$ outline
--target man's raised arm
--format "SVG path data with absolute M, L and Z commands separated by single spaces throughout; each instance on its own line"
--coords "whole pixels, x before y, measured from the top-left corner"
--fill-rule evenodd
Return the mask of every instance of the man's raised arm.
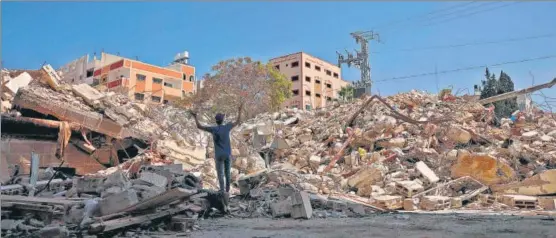
M 206 126 L 201 125 L 197 117 L 197 113 L 192 111 L 190 111 L 190 113 L 194 118 L 197 128 L 202 130 L 205 131 L 210 132 L 210 128 Z
M 239 107 L 238 114 L 236 121 L 232 124 L 233 126 L 234 127 L 239 125 L 241 121 L 241 117 L 243 109 L 243 102 L 242 102 Z

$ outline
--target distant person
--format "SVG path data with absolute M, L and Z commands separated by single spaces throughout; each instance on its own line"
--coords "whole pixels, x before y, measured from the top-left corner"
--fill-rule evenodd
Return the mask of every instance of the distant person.
M 204 126 L 199 123 L 196 112 L 191 111 L 192 116 L 194 117 L 197 128 L 212 134 L 214 144 L 214 148 L 216 169 L 220 187 L 220 191 L 228 193 L 230 189 L 231 173 L 231 160 L 232 152 L 230 138 L 230 131 L 240 123 L 243 104 L 242 102 L 239 107 L 238 115 L 236 121 L 232 123 L 223 124 L 225 118 L 225 114 L 219 113 L 215 116 L 216 126 Z

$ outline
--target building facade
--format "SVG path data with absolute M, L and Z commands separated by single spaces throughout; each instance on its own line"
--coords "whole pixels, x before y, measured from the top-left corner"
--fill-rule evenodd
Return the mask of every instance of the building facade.
M 59 74 L 63 82 L 70 84 L 79 84 L 83 83 L 92 84 L 93 82 L 93 73 L 95 69 L 101 66 L 101 61 L 96 59 L 96 54 L 91 61 L 88 54 L 87 54 L 63 66 L 58 70 L 58 74 Z
M 350 84 L 350 83 L 341 79 L 341 69 L 335 65 L 303 52 L 291 54 L 271 59 L 269 62 L 285 76 L 292 81 L 292 98 L 288 99 L 283 105 L 284 107 L 311 110 L 317 108 L 325 107 L 331 103 L 333 99 L 338 98 L 338 93 L 341 88 Z
M 87 62 L 88 67 L 85 67 L 85 73 L 80 72 L 81 67 L 75 67 L 76 70 L 67 70 L 64 74 L 64 66 L 61 71 L 64 77 L 63 81 L 70 83 L 78 83 L 70 80 L 81 74 L 84 75 L 84 81 L 101 91 L 117 91 L 126 94 L 137 101 L 156 104 L 172 102 L 181 99 L 187 95 L 195 93 L 196 89 L 195 76 L 195 67 L 187 64 L 189 60 L 183 60 L 188 54 L 178 54 L 181 60 L 174 59 L 174 63 L 166 67 L 162 67 L 153 65 L 111 54 L 102 53 L 100 60 L 95 59 L 91 62 Z M 69 64 L 77 62 L 83 59 L 79 59 Z

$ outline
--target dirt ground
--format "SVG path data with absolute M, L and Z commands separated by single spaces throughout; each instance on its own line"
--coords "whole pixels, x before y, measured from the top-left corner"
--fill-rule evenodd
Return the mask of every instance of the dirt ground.
M 298 220 L 285 218 L 281 219 L 252 219 L 230 218 L 208 219 L 200 222 L 201 230 L 193 232 L 191 237 L 219 237 L 224 238 L 239 237 L 244 238 L 249 237 L 253 238 L 280 237 L 376 237 L 428 237 L 432 238 L 441 237 L 523 237 L 531 238 L 536 237 L 556 237 L 556 221 L 552 218 L 538 216 L 534 217 L 490 215 L 454 214 L 439 215 L 423 214 L 384 214 L 361 218 L 335 218 L 303 220 Z

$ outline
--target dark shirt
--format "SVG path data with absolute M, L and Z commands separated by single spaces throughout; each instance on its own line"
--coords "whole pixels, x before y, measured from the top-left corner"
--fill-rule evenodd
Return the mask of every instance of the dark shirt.
M 209 127 L 205 127 L 199 128 L 206 131 L 212 134 L 213 139 L 214 143 L 215 159 L 224 156 L 231 156 L 231 151 L 230 132 L 234 126 L 232 123 L 227 123 L 227 124 Z

